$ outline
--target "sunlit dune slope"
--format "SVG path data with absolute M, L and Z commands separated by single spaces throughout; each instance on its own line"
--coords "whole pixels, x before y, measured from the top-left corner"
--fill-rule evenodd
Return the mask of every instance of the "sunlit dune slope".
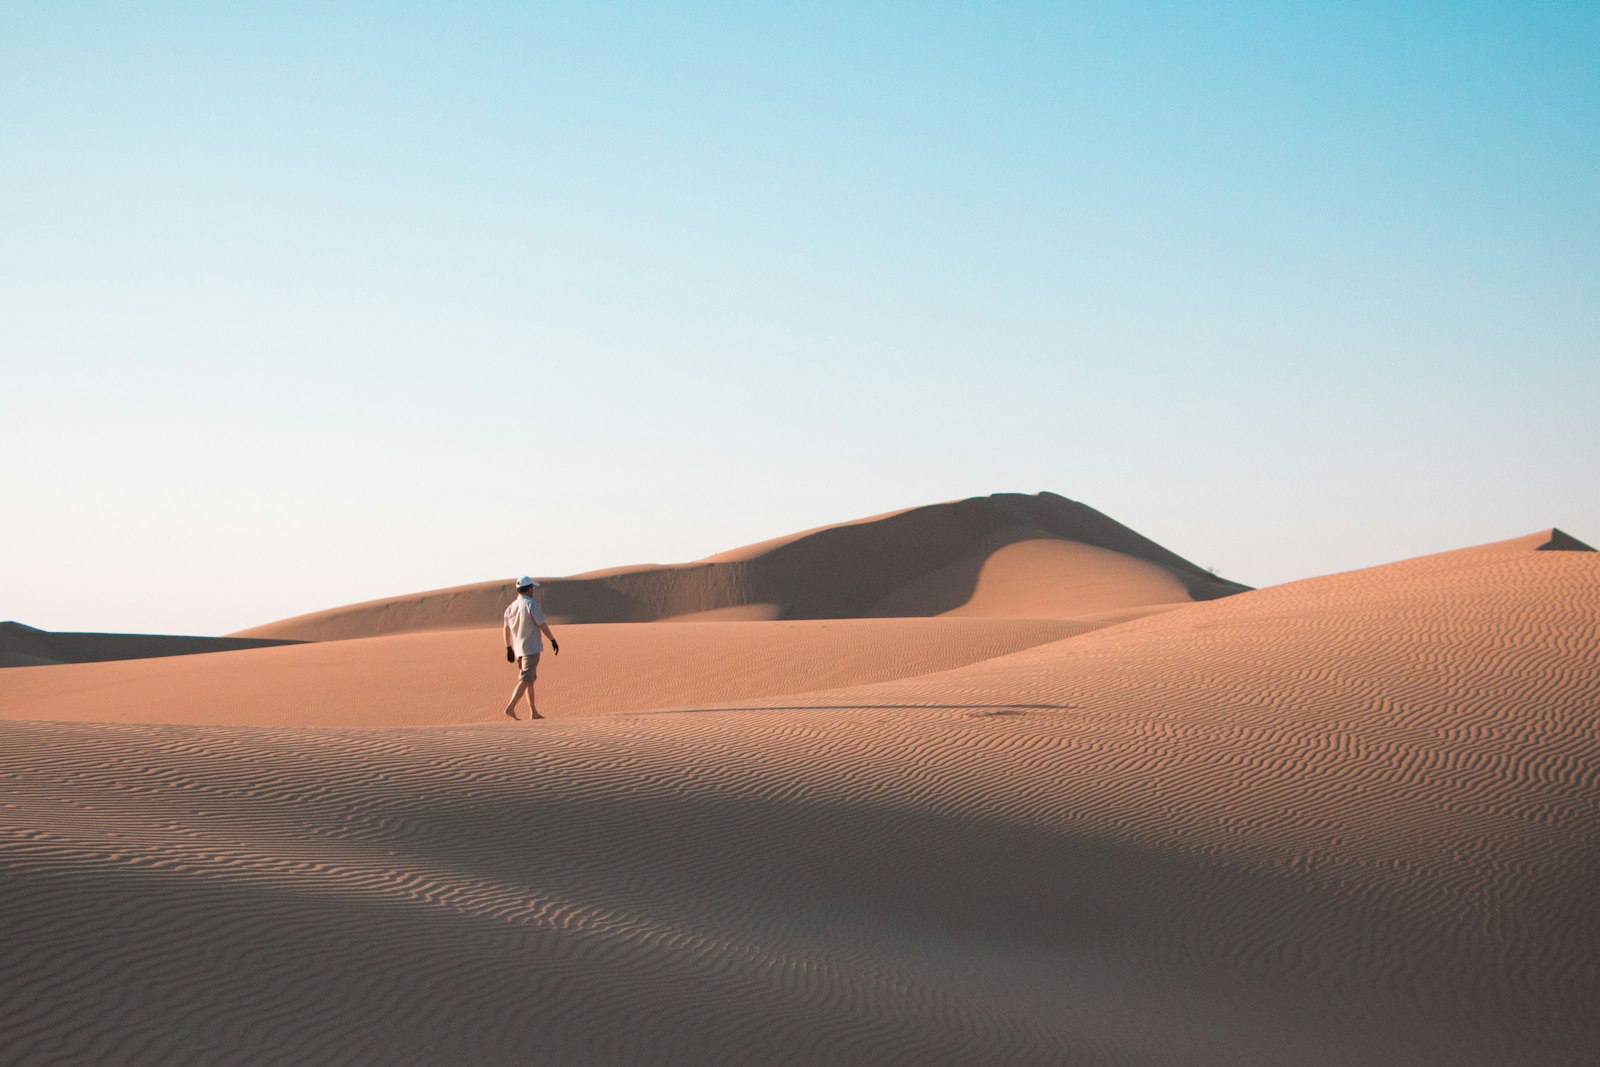
M 1078 616 L 1088 613 L 1192 602 L 1189 589 L 1175 572 L 1134 556 L 1063 538 L 1040 536 L 1018 528 L 1007 528 L 983 540 L 963 558 L 903 585 L 870 610 L 872 616 L 968 615 L 973 616 L 1058 617 L 1068 604 Z M 952 595 L 952 589 L 965 590 L 964 597 Z
M 1050 493 L 1002 494 L 917 508 L 800 533 L 680 565 L 622 568 L 548 580 L 539 597 L 552 622 L 635 622 L 673 619 L 809 619 L 952 613 L 1067 618 L 1101 610 L 1210 599 L 1239 592 L 1246 587 L 1216 577 L 1087 506 Z M 510 578 L 326 610 L 242 631 L 236 636 L 330 640 L 433 629 L 493 626 L 513 593 Z
M 0 671 L 0 718 L 204 723 L 341 728 L 438 725 L 504 720 L 501 711 L 516 681 L 516 670 L 504 660 L 501 632 L 493 629 L 425 632 L 199 656 Z M 545 654 L 537 690 L 542 712 L 550 717 L 601 714 L 801 692 L 938 671 L 1095 629 L 1105 622 L 978 619 L 888 619 L 743 623 L 599 624 L 560 627 L 561 655 Z
M 1589 1063 L 1600 1042 L 1600 919 L 1592 904 L 1600 870 L 1600 555 L 1540 551 L 1525 539 L 1203 603 L 944 672 L 787 698 L 738 698 L 740 707 L 441 729 L 355 732 L 62 722 L 0 723 L 0 854 L 8 962 L 0 972 L 0 1058 L 8 1061 L 472 1063 L 1549 1065 Z

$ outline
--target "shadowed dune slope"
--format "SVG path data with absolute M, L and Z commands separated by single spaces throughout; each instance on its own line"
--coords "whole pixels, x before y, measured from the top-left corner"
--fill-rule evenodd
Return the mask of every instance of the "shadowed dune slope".
M 1596 551 L 1593 547 L 1558 529 L 1553 528 L 1549 532 L 1548 539 L 1542 544 L 1538 546 L 1538 550 L 1545 551 L 1580 551 L 1591 552 Z
M 0 667 L 76 663 L 190 655 L 283 645 L 291 642 L 280 639 L 255 639 L 240 637 L 206 637 L 105 633 L 50 632 L 9 621 L 0 623 Z
M 680 565 L 621 568 L 547 581 L 539 597 L 552 622 L 641 622 L 680 618 L 834 619 L 879 615 L 934 615 L 954 613 L 1067 618 L 1095 611 L 1175 601 L 1208 600 L 1248 588 L 1216 577 L 1087 506 L 1050 493 L 1002 494 L 917 508 L 800 533 Z M 335 640 L 423 630 L 493 626 L 515 592 L 507 579 L 341 607 L 244 630 L 237 636 Z M 977 602 L 973 593 L 990 555 L 1016 542 L 1063 541 L 1103 551 L 1048 555 L 1043 590 L 1010 579 L 992 581 Z M 1022 591 L 1015 605 L 1005 593 Z M 1009 569 L 1024 557 L 1014 553 Z
M 1439 554 L 1445 556 L 1458 556 L 1466 554 L 1502 554 L 1506 552 L 1535 551 L 1548 551 L 1594 553 L 1594 548 L 1557 528 L 1554 528 L 1507 540 Z
M 63 666 L 0 673 L 0 719 L 51 719 L 353 728 L 505 722 L 501 710 L 516 682 L 515 668 L 505 662 L 499 630 L 457 630 L 305 644 L 218 655 Z M 544 654 L 537 691 L 542 712 L 550 718 L 622 712 L 786 694 L 939 671 L 1096 629 L 1105 622 L 979 619 L 889 619 L 742 623 L 600 624 L 561 627 L 561 655 Z
M 1600 920 L 1592 906 L 1600 865 L 1600 555 L 1543 551 L 1527 539 L 1248 593 L 927 675 L 727 707 L 489 726 L 359 732 L 66 722 L 1 723 L 0 904 L 11 926 L 0 981 L 0 1058 L 9 1062 L 690 1063 L 792 1064 L 1537 1065 L 1589 1063 L 1600 1042 Z

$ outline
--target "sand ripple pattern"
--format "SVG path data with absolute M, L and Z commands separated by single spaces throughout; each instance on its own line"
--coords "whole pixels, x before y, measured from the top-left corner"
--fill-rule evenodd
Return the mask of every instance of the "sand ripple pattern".
M 1507 552 L 1445 556 L 1240 595 L 931 675 L 724 707 L 502 726 L 375 731 L 59 722 L 0 723 L 0 908 L 8 925 L 0 987 L 0 1060 L 9 1063 L 1582 1064 L 1600 1047 L 1600 929 L 1591 894 L 1600 881 L 1600 556 Z

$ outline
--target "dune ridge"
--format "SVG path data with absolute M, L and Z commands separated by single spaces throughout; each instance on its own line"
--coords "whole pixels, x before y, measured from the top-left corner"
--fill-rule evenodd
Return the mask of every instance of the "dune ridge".
M 0 622 L 0 667 L 50 665 L 191 655 L 277 646 L 295 643 L 286 639 L 231 637 L 201 637 L 166 635 L 45 631 L 12 621 Z
M 15 1060 L 439 1063 L 1097 1064 L 1580 1064 L 1600 1045 L 1600 923 L 1590 903 L 1600 870 L 1600 554 L 1539 550 L 1547 535 L 1299 582 L 1181 608 L 931 672 L 830 689 L 529 725 L 353 730 L 30 721 L 1 723 L 0 904 L 16 928 L 0 978 L 0 1054 Z
M 1104 551 L 1097 553 L 1057 553 L 1036 577 L 1051 593 L 1031 592 L 1026 610 L 1011 611 L 1002 598 L 988 597 L 985 614 L 1067 618 L 1093 611 L 1153 604 L 1156 589 L 1167 602 L 1213 599 L 1248 588 L 1217 577 L 1084 504 L 1048 492 L 1035 495 L 1000 494 L 906 510 L 802 532 L 680 565 L 619 568 L 546 581 L 538 596 L 552 623 L 640 622 L 692 618 L 833 619 L 895 614 L 938 615 L 967 606 L 987 555 L 1019 541 L 1068 541 Z M 334 640 L 425 630 L 492 626 L 514 593 L 510 578 L 329 609 L 240 631 L 234 636 Z M 1108 559 L 1116 561 L 1118 581 L 1102 574 Z M 1092 597 L 1074 595 L 1087 587 L 1095 587 Z
M 1552 528 L 1546 541 L 1537 548 L 1541 551 L 1575 551 L 1594 552 L 1594 548 L 1557 528 Z

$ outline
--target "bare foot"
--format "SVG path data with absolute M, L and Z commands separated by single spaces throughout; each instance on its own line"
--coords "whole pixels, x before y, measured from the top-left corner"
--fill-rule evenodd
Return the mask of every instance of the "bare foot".
M 538 720 L 546 718 L 536 710 L 530 712 L 530 720 Z
M 504 713 L 510 718 L 514 720 L 521 721 L 513 708 L 507 708 Z

